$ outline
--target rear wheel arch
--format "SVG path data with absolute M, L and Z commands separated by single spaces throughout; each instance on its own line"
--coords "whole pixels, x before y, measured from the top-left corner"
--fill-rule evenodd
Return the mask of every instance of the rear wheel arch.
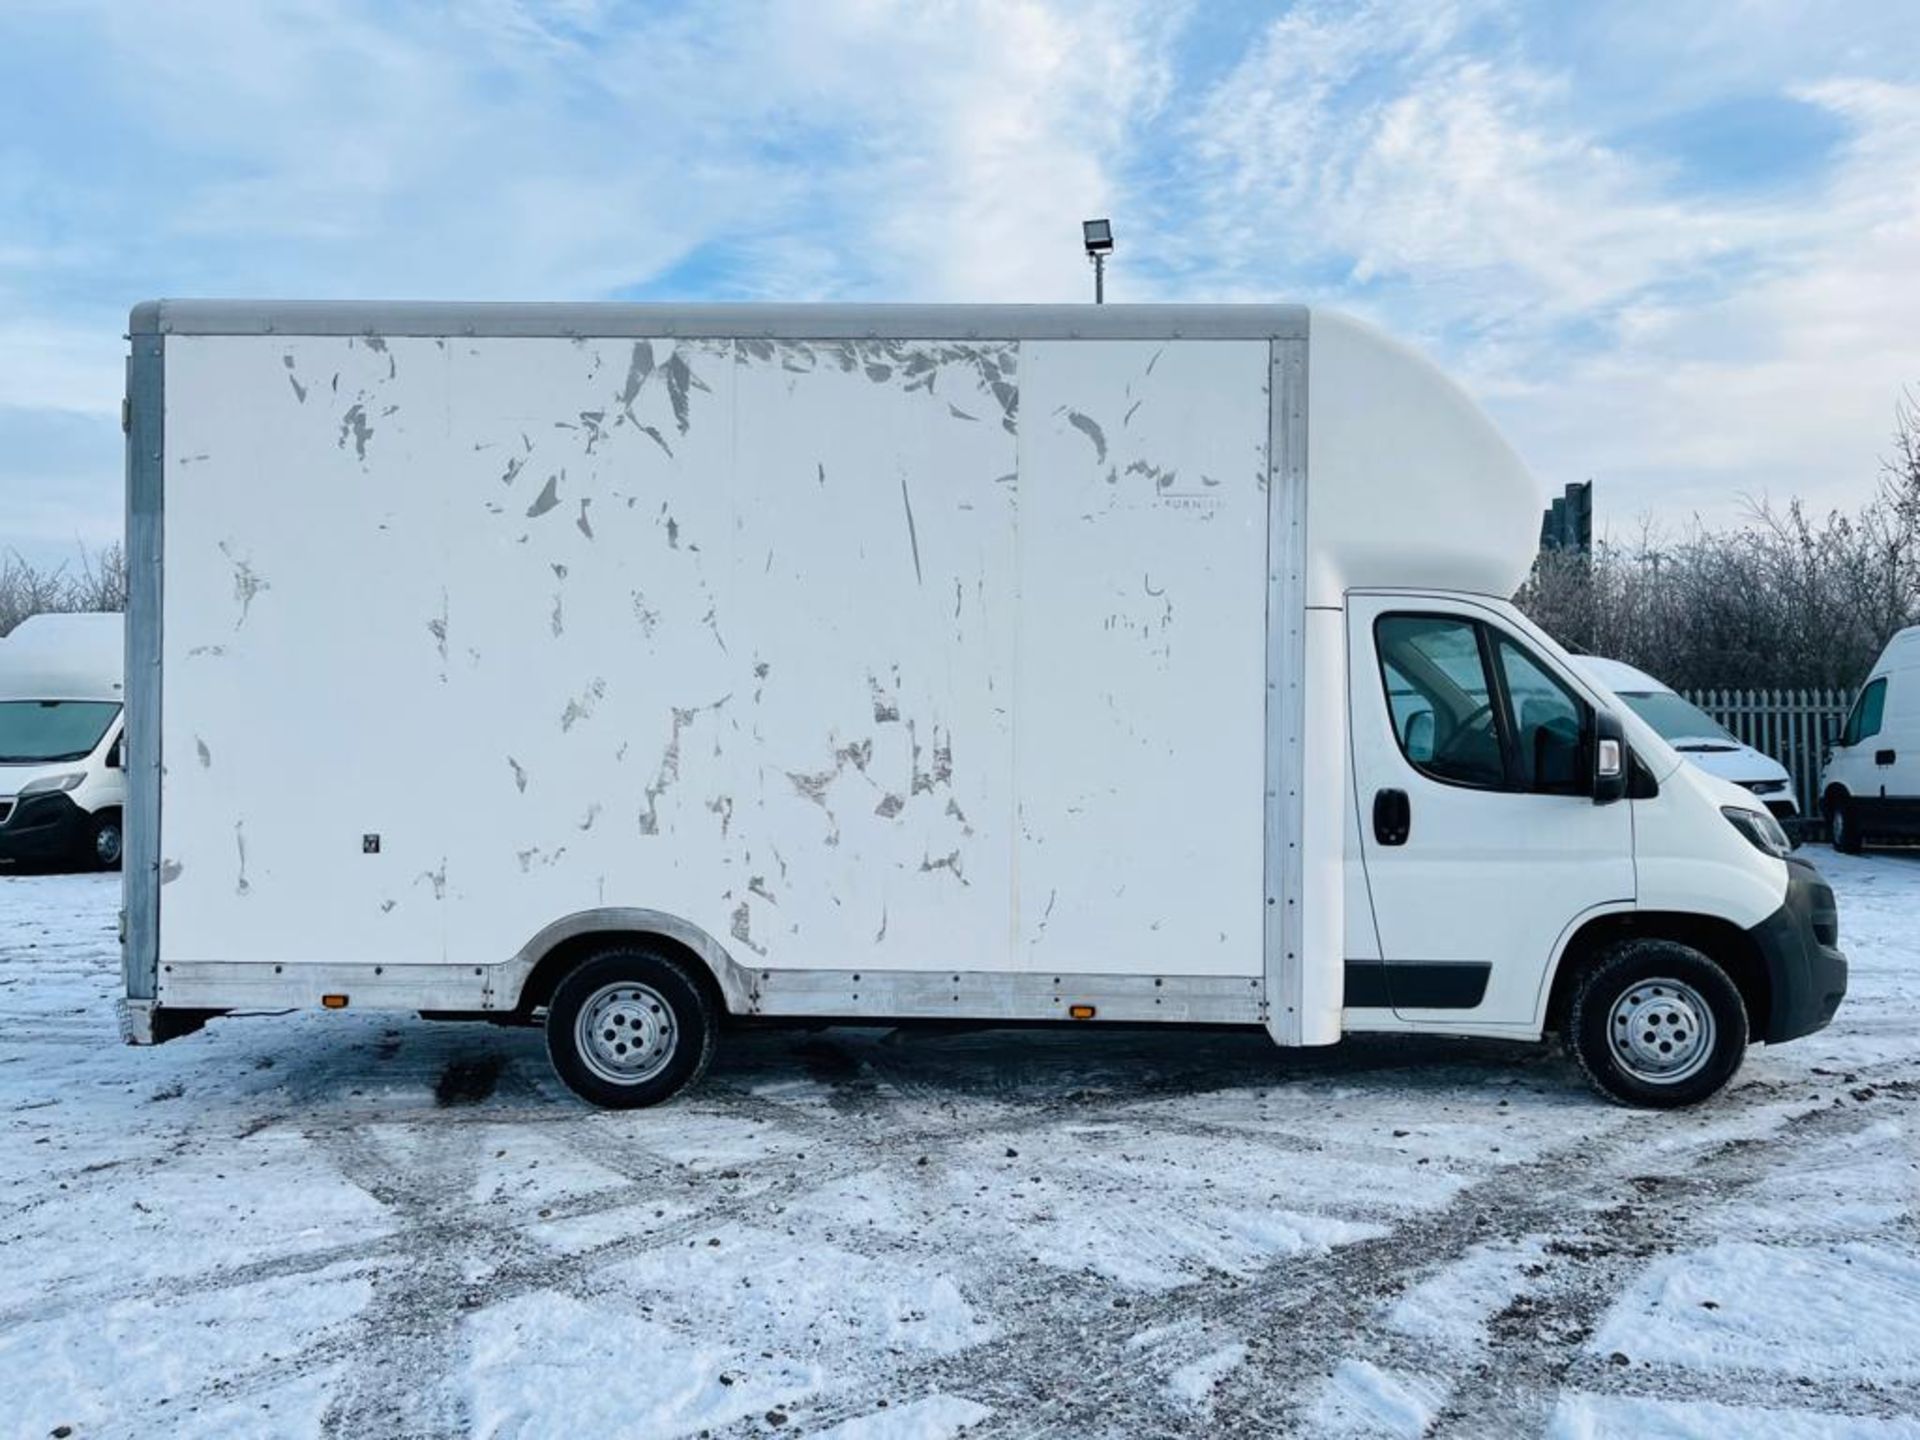
M 1594 916 L 1579 928 L 1564 947 L 1552 977 L 1544 1023 L 1546 1030 L 1563 1031 L 1571 1001 L 1579 981 L 1625 940 L 1642 938 L 1674 941 L 1699 951 L 1723 967 L 1739 989 L 1749 1021 L 1749 1038 L 1766 1034 L 1771 1012 L 1771 985 L 1760 949 L 1746 929 L 1721 917 L 1687 912 L 1629 911 Z
M 744 1015 L 754 1002 L 750 976 L 706 931 L 677 918 L 649 910 L 615 910 L 569 916 L 546 927 L 516 955 L 516 968 L 525 968 L 517 990 L 508 1005 L 520 1021 L 531 1021 L 570 974 L 597 955 L 622 945 L 650 948 L 677 959 L 705 994 L 717 1017 Z

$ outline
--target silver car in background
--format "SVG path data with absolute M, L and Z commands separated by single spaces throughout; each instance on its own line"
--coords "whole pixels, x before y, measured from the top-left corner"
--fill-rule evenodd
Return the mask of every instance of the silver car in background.
M 1590 677 L 1613 692 L 1690 762 L 1711 774 L 1740 785 L 1761 800 L 1777 820 L 1796 820 L 1800 813 L 1790 773 L 1779 761 L 1746 744 L 1703 710 L 1660 681 L 1625 662 L 1591 656 L 1575 656 L 1575 663 Z

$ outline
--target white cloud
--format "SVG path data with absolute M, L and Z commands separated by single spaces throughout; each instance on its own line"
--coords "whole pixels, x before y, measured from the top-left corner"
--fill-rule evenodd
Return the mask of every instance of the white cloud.
M 637 287 L 715 250 L 731 263 L 686 282 L 731 298 L 1057 300 L 1085 293 L 1077 219 L 1106 209 L 1121 188 L 1111 160 L 1127 127 L 1153 111 L 1169 85 L 1161 55 L 1183 7 L 1146 1 L 946 0 L 908 7 L 863 0 L 738 0 L 643 11 L 594 1 L 459 0 L 411 11 L 367 0 L 204 0 L 192 5 L 21 2 L 0 20 L 0 53 L 28 54 L 54 36 L 85 60 L 66 82 L 94 99 L 73 129 L 33 128 L 29 162 L 0 180 L 0 403 L 32 410 L 108 411 L 119 403 L 125 307 L 152 294 L 593 298 Z M 89 534 L 115 470 L 77 492 L 43 468 L 0 455 L 0 534 L 60 534 L 63 505 Z M 90 163 L 101 154 L 132 157 L 129 174 Z
M 1435 347 L 1494 408 L 1522 451 L 1551 484 L 1596 476 L 1602 513 L 1622 520 L 1644 510 L 1732 519 L 1746 494 L 1806 494 L 1817 503 L 1852 504 L 1870 491 L 1900 388 L 1920 378 L 1920 91 L 1880 82 L 1831 79 L 1792 86 L 1793 95 L 1845 118 L 1855 137 L 1837 154 L 1818 204 L 1801 194 L 1677 193 L 1667 170 L 1614 148 L 1582 118 L 1581 97 L 1568 75 L 1531 63 L 1516 44 L 1484 44 L 1492 5 L 1298 7 L 1274 24 L 1208 98 L 1193 121 L 1195 151 L 1208 161 L 1198 207 L 1209 216 L 1200 263 L 1222 263 L 1249 290 L 1263 277 L 1335 268 L 1314 297 L 1353 305 Z
M 1710 302 L 1649 304 L 1631 316 L 1616 347 L 1539 380 L 1510 375 L 1495 383 L 1496 403 L 1535 462 L 1576 455 L 1594 473 L 1612 476 L 1632 502 L 1613 506 L 1616 517 L 1651 508 L 1723 519 L 1739 510 L 1742 496 L 1804 497 L 1816 506 L 1850 507 L 1868 494 L 1890 444 L 1895 403 L 1902 389 L 1920 384 L 1920 90 L 1876 82 L 1830 81 L 1803 88 L 1801 97 L 1842 113 L 1856 127 L 1818 204 L 1792 216 L 1791 263 L 1780 263 Z
M 151 219 L 179 250 L 211 242 L 238 253 L 252 283 L 350 293 L 593 295 L 645 281 L 703 243 L 766 235 L 832 236 L 830 288 L 935 298 L 1041 298 L 1078 291 L 1073 221 L 1117 189 L 1106 157 L 1166 84 L 1152 42 L 1175 25 L 1179 8 L 1137 0 L 1071 6 L 1032 0 L 959 0 L 911 8 L 852 0 L 717 3 L 643 17 L 586 2 L 560 6 L 473 0 L 419 13 L 331 0 L 264 6 L 241 0 L 179 8 L 102 3 L 92 11 L 125 99 L 193 172 L 177 192 L 160 193 Z
M 1596 476 L 1603 516 L 1697 508 L 1724 517 L 1742 489 L 1847 501 L 1866 494 L 1900 387 L 1920 381 L 1920 91 L 1865 76 L 1902 28 L 1892 11 L 1831 21 L 1773 0 L 1674 10 L 1670 0 L 1628 0 L 1563 21 L 1582 50 L 1610 55 L 1615 70 L 1539 45 L 1540 12 L 1504 0 L 1308 1 L 1224 30 L 1245 53 L 1197 57 L 1182 46 L 1221 10 L 1145 0 L 737 0 L 639 9 L 610 0 L 454 0 L 415 10 L 360 0 L 208 0 L 164 7 L 107 0 L 17 0 L 0 19 L 0 52 L 30 55 L 57 35 L 80 106 L 64 128 L 40 128 L 23 100 L 0 155 L 0 405 L 100 415 L 118 402 L 125 306 L 152 293 L 591 298 L 670 276 L 718 298 L 1076 300 L 1088 291 L 1076 221 L 1112 212 L 1122 238 L 1114 289 L 1126 298 L 1306 298 L 1353 307 L 1436 351 L 1480 393 L 1549 483 Z M 1790 94 L 1843 119 L 1852 135 L 1813 190 L 1703 193 L 1613 135 L 1628 121 L 1732 92 Z M 0 456 L 0 533 L 63 504 L 47 474 Z
M 1512 56 L 1491 58 L 1463 50 L 1470 22 L 1490 7 L 1370 5 L 1353 11 L 1308 4 L 1277 21 L 1192 120 L 1195 149 L 1214 166 L 1204 196 L 1216 260 L 1243 267 L 1338 259 L 1356 286 L 1383 280 L 1416 282 L 1423 293 L 1402 299 L 1428 323 L 1491 330 L 1512 323 L 1543 330 L 1572 316 L 1590 317 L 1739 249 L 1756 247 L 1779 234 L 1771 216 L 1664 196 L 1652 177 L 1575 124 L 1568 81 Z
M 0 402 L 14 408 L 101 415 L 118 413 L 122 391 L 121 366 L 127 348 L 120 335 L 125 320 L 104 319 L 100 327 L 88 327 L 60 320 L 16 315 L 0 320 Z

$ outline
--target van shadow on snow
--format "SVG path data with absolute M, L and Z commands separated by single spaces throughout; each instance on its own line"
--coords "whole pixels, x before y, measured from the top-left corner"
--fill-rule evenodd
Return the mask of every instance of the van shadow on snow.
M 1351 1036 L 1331 1047 L 1283 1050 L 1254 1029 L 882 1027 L 832 1027 L 756 1024 L 723 1031 L 709 1073 L 687 1096 L 711 1101 L 799 1082 L 820 1088 L 834 1108 L 870 1108 L 894 1098 L 991 1098 L 998 1103 L 1043 1106 L 1096 1096 L 1106 1101 L 1340 1081 L 1385 1090 L 1528 1087 L 1585 1101 L 1588 1095 L 1556 1045 L 1402 1036 Z M 393 1058 L 404 1035 L 410 1081 L 430 1085 L 436 1108 L 465 1107 L 510 1098 L 515 1107 L 550 1104 L 557 1113 L 572 1112 L 577 1104 L 552 1082 L 538 1029 L 473 1034 L 475 1028 L 386 1017 L 390 1023 L 372 1058 L 348 1064 L 333 1047 L 304 1073 L 310 1101 L 346 1100 L 381 1075 L 374 1061 Z M 239 1040 L 239 1024 L 228 1021 L 210 1029 Z

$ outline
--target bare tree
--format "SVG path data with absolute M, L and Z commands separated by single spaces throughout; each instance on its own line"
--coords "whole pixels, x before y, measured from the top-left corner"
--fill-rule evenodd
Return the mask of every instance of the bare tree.
M 125 609 L 127 588 L 126 561 L 123 546 L 115 541 L 95 551 L 81 550 L 77 571 L 64 563 L 53 567 L 36 566 L 12 550 L 0 556 L 0 636 L 5 636 L 24 619 L 39 613 L 86 611 L 120 611 Z
M 1715 532 L 1696 523 L 1675 539 L 1644 526 L 1634 541 L 1601 543 L 1591 557 L 1545 553 L 1515 601 L 1554 635 L 1592 653 L 1625 660 L 1680 688 L 1739 687 L 1846 687 L 1857 684 L 1890 634 L 1920 620 L 1920 407 L 1910 394 L 1897 407 L 1895 444 L 1874 497 L 1854 515 L 1832 512 L 1816 520 L 1797 499 L 1780 508 L 1764 501 L 1751 504 L 1743 524 Z

